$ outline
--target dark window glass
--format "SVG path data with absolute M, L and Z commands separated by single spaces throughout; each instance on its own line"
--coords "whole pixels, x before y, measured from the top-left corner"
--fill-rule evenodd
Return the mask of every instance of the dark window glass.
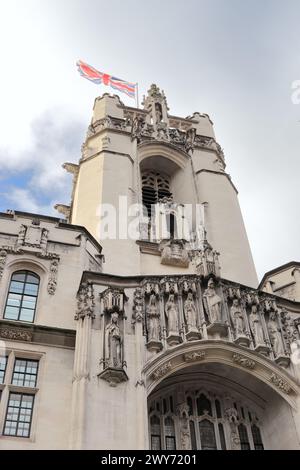
M 190 421 L 190 430 L 191 440 L 191 444 L 192 450 L 197 450 L 197 446 L 195 430 L 195 425 L 193 421 Z
M 216 441 L 214 428 L 214 424 L 208 420 L 204 420 L 199 422 L 199 426 L 201 445 L 201 449 L 204 450 L 217 450 Z
M 187 400 L 187 402 L 189 410 L 189 414 L 190 416 L 193 415 L 193 402 L 191 397 L 188 397 Z
M 241 446 L 241 450 L 249 450 L 250 448 L 250 447 L 247 430 L 246 426 L 244 424 L 240 424 L 238 427 L 239 435 Z
M 215 400 L 215 404 L 216 410 L 217 418 L 221 418 L 222 416 L 221 410 L 221 406 L 219 400 Z
M 173 414 L 174 411 L 173 398 L 174 397 L 170 396 L 170 409 Z
M 242 418 L 245 419 L 244 409 L 242 406 L 241 409 Z
M 4 318 L 12 320 L 18 320 L 28 322 L 33 322 L 35 313 L 39 284 L 39 277 L 34 273 L 27 271 L 18 271 L 12 275 L 4 314 Z
M 165 419 L 165 436 L 166 450 L 174 450 L 176 449 L 175 430 L 174 423 L 172 419 L 172 418 L 169 417 Z
M 264 446 L 263 445 L 260 431 L 259 427 L 254 424 L 251 427 L 252 434 L 253 438 L 254 446 L 255 450 L 264 450 Z
M 38 367 L 38 361 L 34 360 L 16 359 L 15 362 L 12 380 L 12 384 L 15 385 L 29 387 L 34 387 L 36 386 Z
M 220 423 L 218 425 L 219 434 L 220 438 L 221 448 L 222 450 L 226 450 L 226 443 L 224 431 L 223 425 L 224 424 Z
M 197 398 L 197 406 L 198 416 L 200 416 L 206 413 L 212 416 L 212 410 L 210 401 L 208 400 L 204 394 L 201 394 L 200 397 Z
M 6 371 L 7 360 L 7 356 L 0 356 L 0 384 L 4 382 L 5 373 Z
M 10 393 L 9 398 L 4 428 L 3 434 L 6 435 L 22 437 L 29 437 L 31 425 L 34 400 L 34 395 Z
M 151 434 L 151 449 L 154 450 L 161 450 L 161 438 L 160 423 L 160 419 L 156 416 L 152 416 L 150 420 Z

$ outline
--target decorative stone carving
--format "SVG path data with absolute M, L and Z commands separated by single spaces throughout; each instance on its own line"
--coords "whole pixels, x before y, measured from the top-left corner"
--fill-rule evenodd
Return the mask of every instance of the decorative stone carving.
M 26 225 L 22 224 L 20 228 L 18 236 L 17 245 L 46 250 L 48 235 L 48 229 L 40 227 L 40 221 L 37 219 L 33 219 L 31 225 Z
M 123 289 L 112 288 L 110 287 L 104 291 L 99 295 L 103 302 L 104 312 L 105 313 L 109 313 L 116 312 L 123 313 L 124 311 L 124 305 L 127 300 L 128 300 L 125 294 Z
M 251 311 L 249 315 L 249 323 L 250 331 L 251 331 L 255 346 L 255 350 L 259 353 L 262 349 L 268 351 L 268 348 L 265 343 L 263 327 L 262 326 L 261 319 L 259 314 L 257 305 L 253 304 L 251 307 Z
M 104 365 L 104 370 L 97 376 L 107 382 L 114 387 L 121 382 L 129 380 L 124 368 L 126 364 L 123 357 L 124 351 L 122 332 L 119 324 L 120 314 L 117 310 L 110 313 L 110 319 L 105 328 L 105 335 L 104 339 L 105 345 L 105 349 L 104 358 L 100 362 Z
M 167 341 L 170 346 L 174 345 L 179 343 L 181 339 L 179 333 L 179 315 L 177 303 L 176 303 L 174 294 L 170 294 L 165 306 L 165 313 L 167 320 Z
M 183 357 L 184 361 L 187 362 L 196 362 L 196 361 L 204 359 L 206 354 L 205 351 L 199 351 L 197 352 L 185 353 Z
M 141 288 L 137 288 L 134 292 L 134 296 L 133 301 L 134 304 L 133 309 L 133 323 L 140 322 L 142 322 L 144 318 L 144 294 L 142 289 Z
M 11 328 L 2 327 L 0 330 L 0 337 L 3 338 L 10 340 L 24 341 L 28 342 L 32 341 L 33 333 L 31 332 L 21 330 L 17 329 Z
M 203 296 L 205 308 L 208 316 L 209 322 L 212 324 L 216 322 L 222 322 L 222 300 L 218 294 L 216 293 L 214 281 L 211 277 L 208 282 L 207 288 L 204 292 Z
M 50 269 L 47 287 L 48 292 L 50 295 L 54 295 L 56 290 L 57 284 L 57 279 L 58 267 L 59 263 L 58 259 L 53 259 L 55 260 L 52 260 L 50 265 Z
M 166 265 L 176 266 L 183 267 L 189 267 L 189 259 L 188 252 L 185 247 L 185 242 L 182 240 L 169 239 L 171 240 L 165 240 L 160 243 L 161 259 L 161 264 Z
M 116 312 L 111 313 L 111 317 L 110 321 L 107 325 L 105 331 L 105 357 L 106 365 L 110 366 L 114 368 L 121 368 L 123 364 L 122 363 L 122 346 L 121 342 L 122 342 L 120 329 L 119 324 L 119 314 Z
M 276 358 L 281 356 L 285 356 L 285 353 L 280 328 L 278 324 L 277 316 L 275 312 L 271 312 L 269 316 L 268 326 L 268 330 L 271 343 L 275 357 Z
M 292 318 L 289 312 L 282 310 L 281 313 L 281 319 L 283 327 L 284 338 L 286 343 L 289 347 L 290 348 L 291 343 L 298 340 L 299 334 L 295 325 L 295 319 Z M 1 252 L 0 255 L 1 257 Z
M 157 300 L 156 296 L 153 292 L 150 296 L 148 305 L 146 310 L 147 324 L 147 348 L 151 351 L 158 351 L 162 349 L 161 336 L 160 315 L 159 308 L 157 304 Z
M 184 146 L 186 152 L 189 153 L 191 150 L 193 153 L 196 133 L 196 129 L 195 128 L 191 128 L 186 131 L 186 136 Z
M 172 368 L 172 364 L 170 360 L 169 362 L 168 362 L 161 366 L 153 372 L 152 377 L 156 380 L 162 377 L 168 373 Z
M 183 450 L 191 450 L 191 440 L 189 422 L 189 408 L 186 402 L 182 402 L 184 403 L 179 404 L 177 408 L 177 414 L 179 418 L 180 439 L 181 447 L 179 447 Z
M 239 450 L 241 449 L 241 445 L 238 430 L 237 424 L 238 422 L 238 416 L 237 411 L 234 407 L 230 407 L 225 410 L 225 415 L 228 421 L 229 421 L 230 429 L 230 436 L 231 450 Z
M 233 361 L 233 362 L 237 363 L 243 367 L 250 369 L 254 369 L 256 365 L 256 362 L 237 353 L 234 353 L 232 357 Z
M 94 311 L 95 304 L 94 297 L 94 292 L 92 284 L 88 283 L 86 284 L 82 284 L 79 289 L 77 296 L 77 311 L 75 316 L 75 320 L 85 319 L 85 317 L 89 317 L 93 319 L 95 318 Z
M 244 346 L 249 346 L 249 340 L 246 335 L 246 331 L 244 315 L 243 309 L 238 298 L 233 298 L 232 305 L 230 309 L 230 316 L 234 331 L 235 341 L 237 343 Z
M 186 338 L 188 341 L 195 340 L 199 339 L 200 335 L 197 324 L 198 320 L 198 318 L 197 311 L 192 292 L 189 292 L 185 301 L 184 302 L 184 315 L 186 327 Z
M 131 138 L 132 140 L 137 139 L 138 143 L 140 141 L 143 128 L 144 128 L 145 122 L 142 116 L 138 115 L 134 117 L 132 121 L 131 134 Z
M 59 204 L 55 204 L 54 207 L 55 211 L 56 210 L 63 215 L 66 220 L 69 221 L 70 217 L 70 215 L 71 209 L 69 205 Z
M 274 373 L 273 372 L 270 378 L 270 381 L 277 387 L 282 391 L 287 394 L 289 394 L 292 390 L 288 383 L 286 382 L 277 375 Z
M 3 249 L 0 249 L 0 282 L 3 275 L 4 269 L 6 262 L 7 255 L 7 251 Z
M 123 342 L 124 330 L 124 304 L 127 299 L 123 290 L 110 287 L 100 294 L 103 304 L 103 313 L 106 324 L 104 332 L 104 356 L 100 362 L 103 366 L 104 370 L 98 374 L 98 377 L 110 383 L 110 386 L 115 386 L 119 383 L 128 380 L 128 377 L 124 369 L 126 362 L 124 359 L 124 346 Z M 122 320 L 123 324 L 121 327 L 120 320 Z
M 212 248 L 207 239 L 207 234 L 205 229 L 202 224 L 198 227 L 196 239 L 198 237 L 198 246 L 200 246 L 200 249 L 195 250 L 192 254 L 193 261 L 196 267 L 197 274 L 206 277 L 212 275 L 219 277 L 220 275 L 219 253 Z

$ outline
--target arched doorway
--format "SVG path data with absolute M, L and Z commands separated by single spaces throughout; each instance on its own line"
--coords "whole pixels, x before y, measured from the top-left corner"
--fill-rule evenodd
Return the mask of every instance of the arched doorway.
M 148 402 L 149 447 L 153 450 L 254 450 L 289 448 L 297 448 L 297 436 L 295 435 L 292 442 L 282 445 L 279 429 L 284 432 L 294 426 L 290 405 L 278 394 L 267 385 L 245 371 L 216 363 L 194 364 L 178 371 L 161 381 L 149 395 Z

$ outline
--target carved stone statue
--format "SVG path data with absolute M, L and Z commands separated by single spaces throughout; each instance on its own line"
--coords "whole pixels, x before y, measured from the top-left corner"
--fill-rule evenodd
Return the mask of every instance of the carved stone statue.
M 175 302 L 175 298 L 174 294 L 170 294 L 167 302 L 165 307 L 165 311 L 167 319 L 168 329 L 168 336 L 173 336 L 171 335 L 177 336 L 179 335 L 179 331 L 178 312 L 178 308 Z
M 268 330 L 275 357 L 285 355 L 281 333 L 277 320 L 277 317 L 275 312 L 271 312 L 269 316 L 268 326 Z
M 122 366 L 121 338 L 121 334 L 118 322 L 119 320 L 119 315 L 116 311 L 111 314 L 111 320 L 106 327 L 105 336 L 105 361 L 107 365 L 116 368 L 121 368 Z
M 182 450 L 191 450 L 191 440 L 189 424 L 189 420 L 188 407 L 187 403 L 182 403 L 178 405 L 177 411 L 179 418 L 180 437 L 181 447 Z
M 190 291 L 187 296 L 187 298 L 184 303 L 184 314 L 187 327 L 187 332 L 193 331 L 197 331 L 197 313 L 195 303 L 193 297 L 193 295 Z
M 210 323 L 221 322 L 222 320 L 222 301 L 219 295 L 216 293 L 213 279 L 208 280 L 208 286 L 203 295 L 204 300 Z
M 251 310 L 251 312 L 249 316 L 249 323 L 250 329 L 254 339 L 256 347 L 258 345 L 263 345 L 265 344 L 263 328 L 260 319 L 257 309 L 257 305 L 252 305 Z
M 231 307 L 230 311 L 230 315 L 232 323 L 233 324 L 236 337 L 240 336 L 245 334 L 245 329 L 244 318 L 242 310 L 239 304 L 239 300 L 237 299 L 233 299 L 232 307 Z
M 148 322 L 148 341 L 159 341 L 160 339 L 160 316 L 158 308 L 155 294 L 151 294 L 150 297 L 148 306 L 146 311 Z

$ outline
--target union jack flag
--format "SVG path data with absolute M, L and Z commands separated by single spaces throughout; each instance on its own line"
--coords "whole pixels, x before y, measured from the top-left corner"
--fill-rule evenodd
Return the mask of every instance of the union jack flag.
M 130 83 L 115 77 L 108 74 L 103 73 L 97 70 L 91 66 L 79 60 L 77 63 L 78 70 L 81 75 L 82 76 L 96 84 L 103 84 L 111 87 L 121 92 L 126 93 L 130 97 L 135 98 L 136 88 L 136 84 Z

